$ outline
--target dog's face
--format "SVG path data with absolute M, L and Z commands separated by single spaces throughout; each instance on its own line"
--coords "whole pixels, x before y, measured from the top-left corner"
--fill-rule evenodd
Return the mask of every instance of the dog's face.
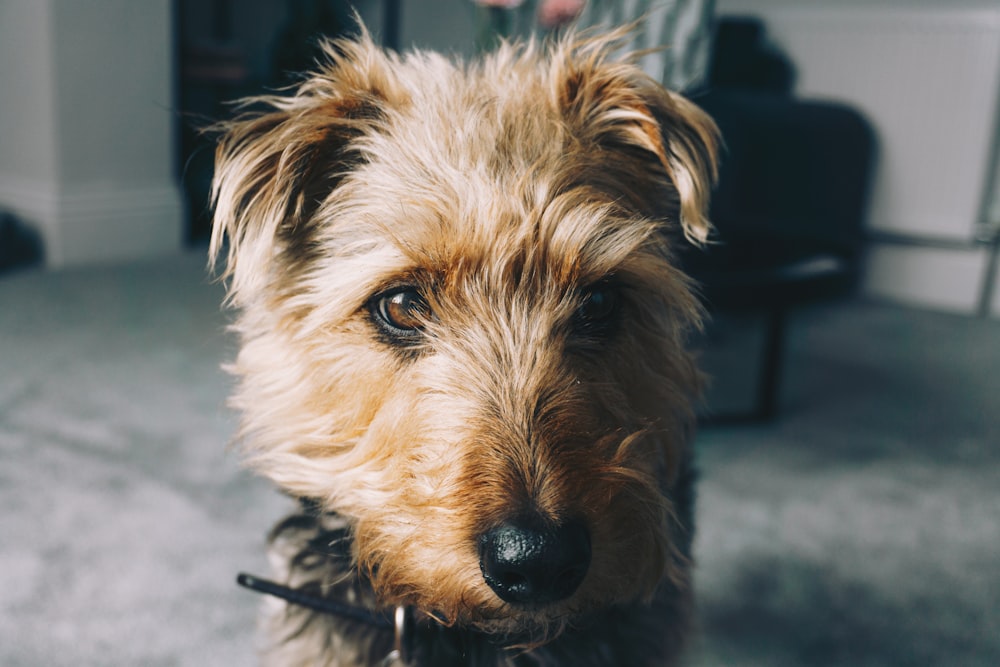
M 234 370 L 241 380 L 234 402 L 244 415 L 243 435 L 251 463 L 289 492 L 348 517 L 353 526 L 357 560 L 385 604 L 409 604 L 440 619 L 500 633 L 553 633 L 575 614 L 650 596 L 661 580 L 686 583 L 672 489 L 686 446 L 698 376 L 683 341 L 700 314 L 685 278 L 671 262 L 673 245 L 708 234 L 703 214 L 714 163 L 714 127 L 692 104 L 663 90 L 631 66 L 610 61 L 611 41 L 564 42 L 549 49 L 507 47 L 474 66 L 457 65 L 433 54 L 386 55 L 365 38 L 329 47 L 329 62 L 292 96 L 263 100 L 266 109 L 230 123 L 217 151 L 215 253 L 228 237 L 227 268 L 242 344 Z

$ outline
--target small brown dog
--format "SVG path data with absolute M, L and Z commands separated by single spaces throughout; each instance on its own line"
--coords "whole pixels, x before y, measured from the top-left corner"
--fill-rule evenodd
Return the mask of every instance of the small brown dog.
M 673 665 L 691 625 L 692 478 L 689 443 L 700 377 L 684 343 L 701 310 L 674 258 L 681 244 L 705 240 L 709 230 L 704 214 L 715 168 L 716 131 L 710 119 L 689 102 L 612 56 L 621 35 L 507 45 L 476 63 L 458 63 L 429 52 L 386 53 L 363 36 L 326 45 L 327 61 L 290 96 L 255 99 L 257 108 L 225 126 L 217 154 L 213 255 L 223 252 L 242 347 L 232 370 L 241 379 L 233 401 L 244 417 L 241 435 L 252 466 L 299 500 L 303 509 L 274 529 L 271 551 L 281 580 L 304 597 L 338 602 L 350 612 L 393 610 L 413 623 L 401 632 L 373 615 L 326 613 L 298 601 L 269 600 L 267 662 L 276 665 L 370 665 L 395 665 Z

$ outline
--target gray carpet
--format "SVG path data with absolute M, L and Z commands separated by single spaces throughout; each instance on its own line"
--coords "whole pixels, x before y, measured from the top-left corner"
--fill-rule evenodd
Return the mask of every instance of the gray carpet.
M 204 279 L 201 253 L 141 265 L 54 273 L 30 271 L 0 276 L 0 666 L 172 665 L 253 665 L 253 627 L 257 598 L 232 584 L 237 570 L 264 572 L 263 533 L 288 505 L 264 483 L 240 471 L 236 457 L 224 448 L 235 421 L 222 404 L 230 381 L 217 366 L 233 353 L 218 305 L 222 291 Z M 797 665 L 1000 665 L 1000 323 L 864 303 L 804 311 L 794 322 L 783 418 L 771 426 L 706 428 L 698 440 L 701 474 L 697 555 L 703 633 L 690 665 L 788 666 Z M 711 405 L 727 406 L 749 389 L 752 328 L 735 321 L 713 333 L 705 362 L 719 377 Z

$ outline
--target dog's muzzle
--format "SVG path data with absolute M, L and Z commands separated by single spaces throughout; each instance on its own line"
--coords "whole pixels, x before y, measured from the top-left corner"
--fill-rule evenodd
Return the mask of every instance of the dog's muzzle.
M 485 581 L 502 600 L 514 604 L 546 604 L 565 599 L 572 595 L 582 582 L 589 568 L 591 557 L 590 535 L 585 525 L 579 521 L 571 521 L 555 526 L 545 526 L 529 517 L 502 524 L 481 535 L 479 539 L 480 566 Z

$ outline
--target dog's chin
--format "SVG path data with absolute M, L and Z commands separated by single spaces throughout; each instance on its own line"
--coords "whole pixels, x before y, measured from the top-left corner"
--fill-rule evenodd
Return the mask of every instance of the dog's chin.
M 464 629 L 490 636 L 493 642 L 508 647 L 533 648 L 549 643 L 580 620 L 581 614 L 561 606 L 552 608 L 528 609 L 511 608 L 505 613 L 499 614 L 493 611 L 485 614 L 470 610 L 459 617 L 452 627 Z
M 492 642 L 499 645 L 529 649 L 546 644 L 558 638 L 566 629 L 586 624 L 587 619 L 600 612 L 600 608 L 587 608 L 571 598 L 563 602 L 545 605 L 513 605 L 502 603 L 486 608 L 463 607 L 449 615 L 436 611 L 421 611 L 417 606 L 417 617 L 451 628 L 489 636 Z
M 537 647 L 553 641 L 567 630 L 588 627 L 601 621 L 612 610 L 650 600 L 654 593 L 643 587 L 642 582 L 603 577 L 595 574 L 566 598 L 550 602 L 524 603 L 503 601 L 484 581 L 467 582 L 444 595 L 441 587 L 433 585 L 426 589 L 411 582 L 406 587 L 377 576 L 373 582 L 377 599 L 383 608 L 399 606 L 409 607 L 417 618 L 428 624 L 485 635 L 495 644 L 511 647 Z

